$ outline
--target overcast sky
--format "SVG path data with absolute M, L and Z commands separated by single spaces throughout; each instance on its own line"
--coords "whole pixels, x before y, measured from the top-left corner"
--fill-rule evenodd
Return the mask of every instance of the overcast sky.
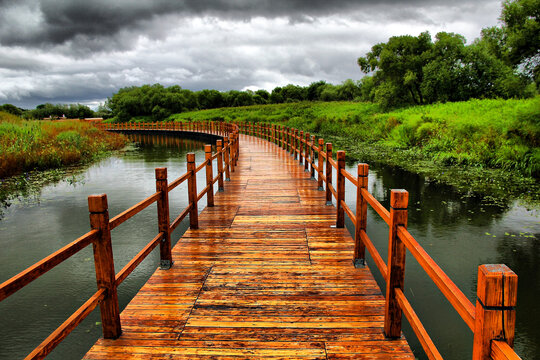
M 166 0 L 0 0 L 0 102 L 30 108 L 45 102 L 66 103 L 78 102 L 92 106 L 104 101 L 121 87 L 158 83 L 167 86 L 177 84 L 192 91 L 208 88 L 221 90 L 270 89 L 290 83 L 304 85 L 320 80 L 338 84 L 347 78 L 359 79 L 363 76 L 356 62 L 358 57 L 366 54 L 374 44 L 387 41 L 390 36 L 407 34 L 416 35 L 427 29 L 433 36 L 440 31 L 461 33 L 470 42 L 479 36 L 481 28 L 497 25 L 502 0 L 379 0 Z

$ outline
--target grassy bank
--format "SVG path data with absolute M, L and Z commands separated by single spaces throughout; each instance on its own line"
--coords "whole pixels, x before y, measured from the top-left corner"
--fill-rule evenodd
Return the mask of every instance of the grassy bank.
M 72 164 L 91 160 L 104 154 L 105 152 L 123 147 L 126 143 L 126 139 L 121 135 L 107 133 L 100 131 L 90 124 L 77 121 L 52 122 L 48 121 L 26 121 L 10 114 L 0 112 L 0 179 L 23 172 L 36 169 L 40 170 L 60 167 Z
M 540 173 L 540 97 L 522 100 L 478 100 L 413 107 L 384 113 L 376 104 L 344 102 L 318 103 L 299 103 L 216 109 L 172 115 L 168 120 L 183 121 L 212 120 L 266 122 L 283 124 L 316 134 L 334 142 L 338 148 L 346 149 L 349 158 L 365 161 L 374 161 L 403 167 L 455 185 L 468 186 L 471 181 L 496 191 L 500 195 L 528 192 L 527 186 L 537 187 Z

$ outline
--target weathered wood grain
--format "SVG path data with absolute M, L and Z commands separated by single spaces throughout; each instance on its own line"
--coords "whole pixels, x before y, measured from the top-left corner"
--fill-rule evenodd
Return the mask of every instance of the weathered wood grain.
M 100 339 L 86 355 L 86 359 L 245 359 L 261 358 L 282 359 L 415 359 L 405 339 L 387 340 L 383 334 L 385 300 L 368 268 L 354 268 L 352 261 L 356 244 L 347 229 L 331 227 L 336 224 L 336 208 L 326 205 L 327 192 L 318 190 L 318 184 L 305 169 L 308 152 L 300 151 L 302 140 L 295 132 L 283 135 L 299 158 L 304 160 L 303 166 L 286 152 L 287 142 L 275 144 L 246 135 L 240 136 L 239 159 L 228 181 L 223 183 L 225 191 L 214 194 L 214 207 L 207 207 L 198 216 L 198 228 L 188 229 L 172 250 L 174 265 L 170 270 L 157 270 L 121 314 L 123 335 L 115 341 Z M 273 137 L 277 135 L 272 131 L 266 131 Z

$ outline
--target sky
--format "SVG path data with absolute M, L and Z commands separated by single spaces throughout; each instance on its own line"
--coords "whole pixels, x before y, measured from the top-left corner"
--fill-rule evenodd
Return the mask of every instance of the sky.
M 497 25 L 502 0 L 378 0 L 146 0 L 0 0 L 0 104 L 8 103 L 25 108 L 32 108 L 43 103 L 79 103 L 95 107 L 123 87 L 160 83 L 165 86 L 177 85 L 194 91 L 204 89 L 230 90 L 263 89 L 268 90 L 291 83 L 304 86 L 320 79 L 337 85 L 347 79 L 359 80 L 363 75 L 357 64 L 358 57 L 363 56 L 377 43 L 385 42 L 392 36 L 409 34 L 416 36 L 427 29 L 433 37 L 441 31 L 463 34 L 469 43 L 479 36 L 482 28 Z

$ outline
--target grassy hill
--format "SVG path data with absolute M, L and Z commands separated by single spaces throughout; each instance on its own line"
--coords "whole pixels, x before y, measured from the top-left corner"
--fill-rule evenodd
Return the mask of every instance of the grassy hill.
M 213 120 L 263 122 L 285 125 L 312 133 L 331 141 L 339 148 L 347 150 L 347 158 L 355 160 L 377 162 L 395 165 L 459 186 L 470 186 L 471 182 L 494 189 L 501 195 L 529 192 L 531 187 L 537 189 L 540 172 L 540 96 L 531 99 L 515 100 L 475 100 L 413 107 L 384 112 L 376 104 L 347 102 L 309 102 L 203 110 L 172 115 L 168 120 L 181 121 Z

